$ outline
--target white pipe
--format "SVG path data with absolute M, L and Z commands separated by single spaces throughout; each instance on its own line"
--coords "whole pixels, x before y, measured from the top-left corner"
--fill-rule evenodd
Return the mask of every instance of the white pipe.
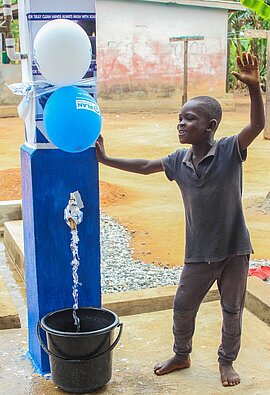
M 7 30 L 6 32 L 7 38 L 5 39 L 7 56 L 8 56 L 10 60 L 15 61 L 16 61 L 27 58 L 27 55 L 16 52 L 15 47 L 15 42 L 11 28 L 12 12 L 12 5 L 11 0 L 4 0 L 3 5 L 3 9 L 4 19 L 6 22 Z
M 4 0 L 3 5 L 3 13 L 4 17 L 7 16 L 12 16 L 12 5 L 11 0 Z
M 25 57 L 19 52 L 16 52 L 15 49 L 15 39 L 13 38 L 6 38 L 5 42 L 6 44 L 6 49 L 7 55 L 11 61 L 16 61 L 20 60 Z

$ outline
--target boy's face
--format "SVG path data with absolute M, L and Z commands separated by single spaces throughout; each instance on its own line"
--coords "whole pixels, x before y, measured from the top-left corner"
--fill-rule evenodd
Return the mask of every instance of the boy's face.
M 209 140 L 210 135 L 209 130 L 209 117 L 205 113 L 203 108 L 203 104 L 199 102 L 194 100 L 190 100 L 183 106 L 179 115 L 179 122 L 177 128 L 179 140 L 181 144 L 187 144 L 198 145 L 203 143 Z

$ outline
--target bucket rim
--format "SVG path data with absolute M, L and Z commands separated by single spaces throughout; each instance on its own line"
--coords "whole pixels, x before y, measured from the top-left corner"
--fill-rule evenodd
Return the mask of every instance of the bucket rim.
M 45 322 L 46 319 L 51 316 L 57 313 L 60 313 L 66 311 L 71 311 L 72 313 L 73 309 L 71 308 L 65 308 L 53 311 L 46 314 L 40 321 L 41 326 L 43 330 L 47 333 L 58 336 L 67 337 L 67 336 L 72 337 L 77 337 L 94 336 L 100 334 L 104 334 L 110 332 L 116 327 L 119 325 L 119 318 L 116 313 L 110 310 L 104 308 L 90 307 L 79 307 L 78 311 L 79 310 L 90 310 L 103 311 L 112 314 L 114 317 L 114 322 L 110 325 L 104 328 L 99 329 L 94 331 L 82 332 L 70 332 L 60 331 L 52 328 L 48 326 Z

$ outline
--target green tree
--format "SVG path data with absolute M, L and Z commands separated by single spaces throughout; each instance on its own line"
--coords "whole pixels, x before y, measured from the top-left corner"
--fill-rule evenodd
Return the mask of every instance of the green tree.
M 12 4 L 17 4 L 18 1 L 16 0 L 12 0 Z M 4 6 L 3 5 L 3 0 L 0 0 L 0 7 Z
M 241 56 L 243 51 L 247 52 L 250 51 L 259 58 L 260 64 L 260 72 L 262 84 L 265 85 L 267 69 L 267 44 L 266 39 L 249 39 L 244 37 L 244 31 L 249 29 L 251 30 L 255 29 L 260 30 L 270 30 L 270 22 L 260 16 L 256 13 L 248 9 L 249 10 L 236 12 L 229 14 L 228 29 L 228 37 L 230 41 L 229 68 L 229 88 L 231 90 L 242 87 L 241 83 L 234 78 L 230 73 L 233 70 L 237 70 L 236 59 L 236 55 Z
M 259 16 L 264 19 L 268 21 L 270 20 L 270 11 L 269 0 L 240 0 L 243 5 L 248 8 L 254 12 Z

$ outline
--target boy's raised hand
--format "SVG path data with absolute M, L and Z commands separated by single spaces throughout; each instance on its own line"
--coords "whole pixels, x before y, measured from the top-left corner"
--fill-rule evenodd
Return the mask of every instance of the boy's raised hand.
M 106 157 L 106 155 L 104 145 L 102 134 L 101 136 L 100 134 L 95 144 L 96 148 L 96 155 L 98 162 L 104 163 L 103 162 Z
M 239 69 L 239 73 L 234 71 L 232 73 L 235 77 L 248 86 L 251 104 L 250 107 L 250 121 L 242 130 L 238 135 L 238 140 L 240 151 L 244 150 L 248 147 L 264 128 L 265 124 L 264 105 L 260 85 L 259 64 L 256 56 L 253 56 L 249 53 L 247 54 L 243 52 L 242 56 L 242 60 L 237 56 L 237 62 Z
M 239 70 L 239 72 L 234 71 L 230 72 L 238 79 L 242 82 L 249 86 L 259 85 L 260 81 L 259 68 L 258 60 L 256 56 L 252 56 L 249 52 L 247 55 L 244 51 L 242 54 L 242 60 L 238 55 L 237 59 L 237 63 Z

